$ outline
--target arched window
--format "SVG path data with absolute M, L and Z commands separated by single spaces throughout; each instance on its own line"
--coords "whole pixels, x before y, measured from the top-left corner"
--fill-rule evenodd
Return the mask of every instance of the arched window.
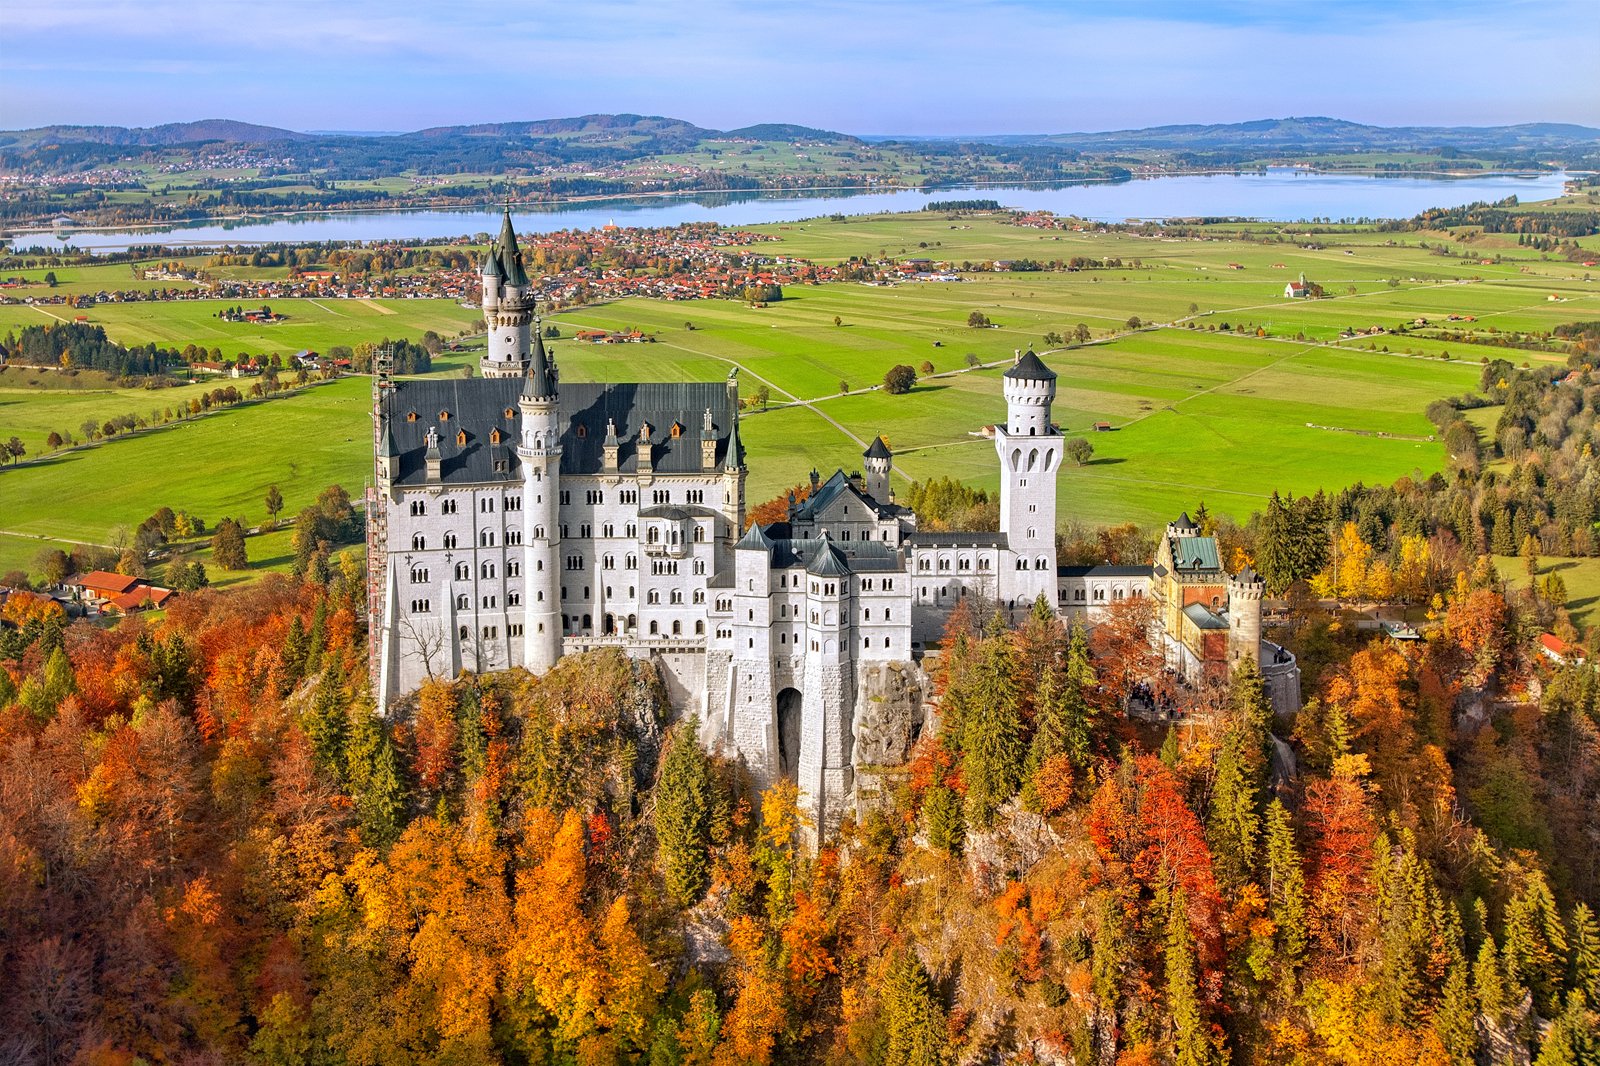
M 464 561 L 457 563 L 454 573 L 456 579 L 461 580 L 466 580 L 470 579 L 470 568 L 468 563 Z
M 425 536 L 419 532 L 412 535 L 411 542 L 411 546 L 413 550 L 420 551 L 426 549 L 425 542 Z
M 468 595 L 461 594 L 456 597 L 456 608 L 462 610 L 466 610 L 470 608 L 470 600 Z
M 659 636 L 659 623 L 653 619 L 649 625 L 649 634 L 652 636 Z
M 444 547 L 448 549 L 454 549 L 457 543 L 455 534 L 452 532 L 446 532 L 443 537 Z

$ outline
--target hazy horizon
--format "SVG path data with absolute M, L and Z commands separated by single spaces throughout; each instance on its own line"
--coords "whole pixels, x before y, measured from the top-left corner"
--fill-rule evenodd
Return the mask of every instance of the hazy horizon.
M 364 0 L 334 6 L 303 0 L 265 6 L 228 0 L 201 6 L 177 0 L 15 0 L 0 17 L 7 42 L 0 57 L 0 126 L 13 129 L 55 124 L 149 126 L 212 116 L 292 129 L 387 131 L 604 113 L 664 115 L 723 130 L 774 120 L 866 136 L 966 136 L 1104 131 L 1179 124 L 1219 124 L 1282 116 L 1324 116 L 1380 126 L 1488 126 L 1540 122 L 1600 125 L 1600 73 L 1590 60 L 1600 39 L 1600 6 L 1586 0 L 1463 0 L 1451 4 L 1360 0 L 1321 7 L 1244 2 L 1107 4 L 1018 0 L 982 3 L 821 0 L 804 11 L 754 8 L 718 0 L 697 5 L 692 25 L 677 10 L 632 0 L 604 0 L 586 5 L 460 3 L 443 12 L 414 0 L 385 4 Z M 1506 64 L 1521 55 L 1562 77 L 1505 78 Z

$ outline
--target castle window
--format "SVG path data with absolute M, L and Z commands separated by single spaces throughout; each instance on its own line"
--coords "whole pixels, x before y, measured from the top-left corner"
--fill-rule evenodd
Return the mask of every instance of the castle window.
M 1084 601 L 1086 597 L 1086 590 L 1082 588 L 1074 589 L 1074 600 L 1079 601 Z
M 486 639 L 495 639 L 497 636 L 497 628 L 492 626 L 488 627 L 484 627 L 482 631 L 483 637 Z
M 675 619 L 671 624 L 671 631 L 673 636 L 677 636 L 681 635 L 681 621 Z
M 470 627 L 462 625 L 464 626 L 459 627 L 458 634 L 460 640 L 465 641 L 470 639 Z
M 506 543 L 509 545 L 522 545 L 522 530 L 513 528 L 507 531 Z
M 494 546 L 495 542 L 495 532 L 492 530 L 483 530 L 480 534 L 480 546 L 487 547 Z
M 647 603 L 653 605 L 658 605 L 660 602 L 660 591 L 652 588 L 647 595 Z
M 521 602 L 520 591 L 510 590 L 507 594 L 507 602 L 508 606 L 520 606 Z
M 592 535 L 592 526 L 588 523 L 580 523 L 580 538 L 585 539 L 590 539 Z
M 438 417 L 439 421 L 446 422 L 450 419 L 450 413 L 446 410 L 440 410 Z
M 488 595 L 483 597 L 482 602 L 482 608 L 493 608 L 497 606 L 496 597 L 493 595 Z
M 1104 602 L 1105 598 L 1105 591 L 1103 587 L 1095 587 L 1093 598 L 1095 602 Z
M 406 421 L 409 423 L 413 423 L 417 421 L 418 417 L 417 412 L 411 411 L 406 414 Z
M 670 602 L 674 605 L 681 605 L 684 601 L 682 589 L 672 589 L 670 597 Z
M 462 610 L 466 610 L 470 608 L 470 600 L 468 595 L 464 594 L 459 594 L 456 599 L 456 608 Z
M 651 636 L 659 636 L 659 624 L 657 620 L 652 620 L 649 625 L 649 632 Z
M 694 590 L 692 599 L 695 604 L 705 604 L 705 591 L 701 589 Z
M 520 560 L 509 560 L 507 566 L 507 577 L 513 577 L 520 576 Z
M 490 438 L 491 445 L 492 444 L 500 445 L 502 437 L 498 428 L 491 429 Z
M 703 636 L 705 632 L 705 624 L 703 620 L 697 619 L 695 623 L 695 635 L 699 636 Z
M 470 569 L 469 564 L 464 561 L 457 563 L 454 571 L 454 575 L 457 580 L 468 580 L 470 577 Z
M 586 425 L 579 423 L 576 428 L 575 435 L 580 439 L 586 438 L 587 434 L 587 429 Z
M 484 562 L 480 569 L 480 577 L 487 579 L 493 579 L 496 575 L 496 571 L 495 564 L 491 562 Z
M 510 624 L 508 627 L 508 635 L 512 637 L 521 637 L 524 632 L 524 628 L 522 624 Z
M 676 423 L 674 423 L 671 428 L 670 434 L 673 439 L 681 438 L 682 426 Z
M 495 499 L 491 497 L 480 498 L 480 512 L 485 513 L 493 513 L 495 510 Z
M 514 408 L 509 407 L 504 410 L 504 417 L 509 420 L 515 418 L 516 413 Z
M 889 578 L 883 579 L 882 587 L 884 591 L 892 591 L 893 587 L 893 580 Z
M 427 583 L 429 579 L 429 573 L 426 568 L 412 567 L 410 573 L 410 579 L 412 583 Z
M 415 500 L 410 502 L 410 514 L 414 516 L 426 515 L 426 501 L 420 500 Z
M 411 539 L 411 548 L 418 551 L 425 550 L 425 539 L 424 534 L 420 533 L 414 533 Z
M 427 600 L 411 600 L 411 610 L 413 614 L 430 613 L 431 609 L 431 603 Z
M 570 505 L 570 492 L 566 490 L 561 490 L 559 496 L 559 501 L 562 506 Z

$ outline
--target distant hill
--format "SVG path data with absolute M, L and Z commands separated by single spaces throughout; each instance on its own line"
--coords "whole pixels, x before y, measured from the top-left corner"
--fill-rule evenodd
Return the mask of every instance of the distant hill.
M 1103 151 L 1161 150 L 1288 152 L 1452 149 L 1485 151 L 1554 149 L 1600 142 L 1600 129 L 1570 124 L 1541 123 L 1479 127 L 1381 127 L 1325 117 L 1291 117 L 1226 124 L 1171 125 L 1131 130 L 960 138 L 995 144 L 1034 144 Z
M 859 138 L 841 133 L 792 124 L 763 123 L 723 132 L 723 136 L 764 141 L 808 141 L 832 143 L 863 143 Z
M 417 136 L 555 136 L 597 134 L 632 134 L 700 139 L 716 135 L 718 131 L 704 129 L 686 121 L 669 117 L 628 114 L 592 114 L 575 117 L 528 121 L 433 127 L 417 131 Z
M 224 119 L 206 119 L 191 122 L 173 123 L 143 128 L 111 126 L 55 125 L 17 131 L 6 131 L 5 136 L 20 144 L 82 142 L 122 146 L 140 146 L 155 147 L 213 141 L 244 144 L 257 144 L 308 139 L 313 135 L 290 130 Z

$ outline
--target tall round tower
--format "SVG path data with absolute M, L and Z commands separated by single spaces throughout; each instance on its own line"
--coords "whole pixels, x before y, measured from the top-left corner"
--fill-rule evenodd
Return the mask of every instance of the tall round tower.
M 1236 663 L 1247 657 L 1259 660 L 1260 650 L 1262 601 L 1265 586 L 1264 581 L 1248 565 L 1239 573 L 1229 578 L 1227 585 L 1229 630 L 1229 662 Z
M 480 361 L 481 374 L 487 378 L 519 377 L 528 373 L 530 366 L 530 330 L 534 323 L 534 297 L 521 252 L 518 247 L 510 213 L 507 208 L 500 233 L 491 246 L 480 270 L 483 309 L 486 325 L 487 350 Z
M 523 666 L 538 673 L 549 669 L 561 655 L 562 641 L 559 562 L 561 539 L 559 497 L 562 448 L 556 368 L 548 358 L 541 339 L 535 337 L 530 368 L 518 401 L 521 425 L 518 453 L 523 475 L 523 567 L 526 592 L 524 602 Z
M 866 476 L 866 493 L 879 503 L 888 503 L 892 495 L 890 484 L 890 476 L 892 468 L 892 452 L 881 435 L 875 437 L 872 443 L 863 454 Z
M 999 574 L 999 596 L 1007 608 L 1028 608 L 1042 595 L 1052 606 L 1058 602 L 1056 552 L 1057 481 L 1065 443 L 1053 424 L 1051 407 L 1056 391 L 1056 375 L 1031 350 L 1017 357 L 1015 365 L 1003 374 L 1003 390 L 1007 405 L 1006 424 L 995 426 L 995 442 L 1001 465 L 1000 523 L 1012 557 Z

